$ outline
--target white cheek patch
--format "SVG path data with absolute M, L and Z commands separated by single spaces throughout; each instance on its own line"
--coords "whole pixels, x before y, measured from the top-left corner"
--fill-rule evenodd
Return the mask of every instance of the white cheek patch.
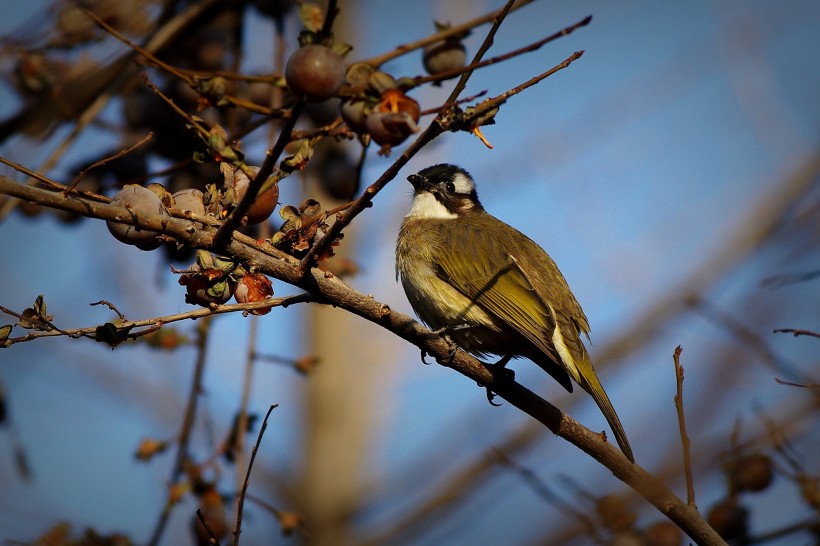
M 462 173 L 459 172 L 454 175 L 453 182 L 456 193 L 461 194 L 467 195 L 471 193 L 474 189 L 474 183 L 469 177 Z
M 457 215 L 447 210 L 445 206 L 437 200 L 432 193 L 425 191 L 416 195 L 414 199 L 410 210 L 406 217 L 438 219 L 456 219 Z

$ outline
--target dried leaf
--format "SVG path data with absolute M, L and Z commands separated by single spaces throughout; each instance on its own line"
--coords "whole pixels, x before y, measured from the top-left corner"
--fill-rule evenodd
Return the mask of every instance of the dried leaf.
M 107 344 L 114 348 L 127 340 L 129 332 L 134 326 L 121 327 L 109 322 L 95 328 L 95 337 L 96 341 Z
M 305 2 L 300 6 L 299 15 L 301 21 L 306 30 L 313 32 L 318 32 L 321 30 L 324 23 L 324 13 L 322 9 L 319 5 Z
M 8 339 L 13 329 L 13 325 L 5 325 L 0 328 L 0 348 L 6 348 L 12 345 L 12 342 Z

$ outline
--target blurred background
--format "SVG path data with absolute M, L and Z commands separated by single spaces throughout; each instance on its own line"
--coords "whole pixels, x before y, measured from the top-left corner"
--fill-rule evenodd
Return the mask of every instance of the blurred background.
M 487 56 L 495 56 L 529 44 L 592 15 L 592 23 L 534 52 L 478 70 L 463 95 L 498 95 L 585 49 L 582 59 L 503 104 L 494 125 L 483 128 L 492 150 L 468 133 L 445 134 L 423 150 L 348 229 L 338 255 L 358 267 L 346 283 L 401 312 L 412 313 L 394 275 L 394 241 L 412 195 L 405 176 L 439 162 L 458 163 L 473 174 L 486 209 L 539 242 L 558 263 L 590 321 L 592 359 L 630 438 L 638 462 L 685 498 L 672 354 L 679 344 L 685 369 L 684 398 L 697 504 L 704 514 L 727 498 L 733 460 L 762 455 L 775 474 L 758 492 L 743 491 L 734 500 L 748 511 L 747 536 L 760 537 L 798 526 L 768 544 L 811 544 L 810 522 L 817 525 L 820 436 L 817 389 L 777 383 L 818 384 L 818 338 L 772 332 L 781 327 L 820 332 L 820 5 L 809 0 L 733 2 L 536 2 L 510 13 Z M 90 527 L 102 535 L 121 533 L 139 545 L 155 536 L 175 463 L 175 448 L 196 368 L 203 373 L 188 452 L 226 501 L 228 520 L 245 468 L 213 455 L 228 435 L 245 395 L 253 421 L 245 462 L 267 408 L 274 404 L 252 473 L 241 536 L 243 544 L 278 543 L 397 544 L 613 544 L 626 527 L 640 534 L 663 518 L 602 467 L 507 404 L 491 408 L 481 387 L 445 367 L 421 364 L 419 350 L 370 323 L 334 308 L 296 305 L 261 317 L 219 316 L 211 322 L 204 353 L 190 344 L 166 351 L 140 343 L 111 348 L 85 339 L 49 338 L 22 343 L 0 352 L 0 382 L 6 415 L 0 428 L 0 540 L 30 543 L 60 522 L 69 522 L 73 536 Z M 85 166 L 133 144 L 154 129 L 153 143 L 94 176 L 95 190 L 108 194 L 125 178 L 163 171 L 190 157 L 191 146 L 177 118 L 139 84 L 116 80 L 130 66 L 125 45 L 71 19 L 64 2 L 15 2 L 2 18 L 1 155 L 66 184 Z M 109 322 L 114 314 L 90 303 L 107 299 L 132 320 L 191 310 L 169 266 L 186 266 L 163 249 L 148 253 L 115 241 L 101 222 L 4 204 L 0 226 L 1 306 L 20 312 L 42 293 L 57 326 L 69 329 Z M 298 16 L 261 0 L 258 4 L 226 1 L 159 56 L 177 66 L 268 75 L 297 48 Z M 503 2 L 363 2 L 341 3 L 334 37 L 354 47 L 346 61 L 368 59 L 435 32 L 433 20 L 458 24 L 498 9 Z M 296 205 L 309 195 L 331 209 L 377 179 L 407 144 L 396 146 L 390 159 L 369 149 L 358 188 L 353 177 L 361 148 L 356 140 L 320 147 L 309 167 L 280 183 L 280 203 Z M 579 390 L 569 395 L 534 364 L 515 361 L 516 379 L 595 431 L 607 428 L 592 399 Z M 140 43 L 164 14 L 159 2 L 118 3 L 106 19 Z M 190 526 L 203 497 L 187 490 L 169 513 L 160 544 L 195 544 Z M 113 88 L 91 122 L 75 134 L 77 113 L 36 95 L 42 80 L 81 82 L 59 98 L 83 106 Z M 213 166 L 180 168 L 156 180 L 175 188 L 219 180 Z M 275 133 L 275 121 L 242 138 L 248 163 L 259 165 Z M 382 69 L 397 77 L 425 74 L 420 50 L 387 62 Z M 454 80 L 410 92 L 425 110 L 442 104 Z M 238 129 L 258 118 L 206 111 L 198 115 Z M 627 525 L 613 524 L 600 498 L 619 494 Z M 321 127 L 338 114 L 315 107 L 297 128 Z M 134 456 L 145 438 L 170 443 L 146 462 Z M 282 536 L 282 512 L 299 514 L 306 523 L 291 537 Z M 490 28 L 482 24 L 463 40 L 470 58 Z M 178 333 L 196 341 L 200 321 L 177 324 Z M 275 295 L 299 293 L 274 279 Z M 4 165 L 0 174 L 24 182 L 25 176 Z M 305 375 L 291 364 L 317 358 Z M 155 82 L 172 80 L 153 68 L 146 69 Z M 104 0 L 84 1 L 96 9 L 112 9 Z M 262 356 L 248 366 L 250 349 Z

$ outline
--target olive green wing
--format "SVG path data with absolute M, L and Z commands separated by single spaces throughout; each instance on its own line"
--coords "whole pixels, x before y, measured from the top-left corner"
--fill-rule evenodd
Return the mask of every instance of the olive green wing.
M 530 281 L 522 272 L 509 237 L 489 236 L 488 231 L 496 232 L 497 228 L 511 230 L 509 226 L 500 223 L 490 226 L 477 226 L 445 222 L 440 228 L 443 232 L 442 240 L 446 242 L 446 248 L 437 253 L 436 266 L 439 276 L 477 304 L 483 309 L 511 326 L 551 359 L 558 363 L 562 362 L 551 341 L 555 325 L 553 312 L 534 289 Z

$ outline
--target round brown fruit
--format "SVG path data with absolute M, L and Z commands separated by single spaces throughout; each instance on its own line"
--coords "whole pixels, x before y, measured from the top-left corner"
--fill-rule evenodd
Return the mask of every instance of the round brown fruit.
M 730 472 L 730 479 L 732 485 L 736 491 L 742 491 L 759 492 L 765 490 L 771 484 L 773 477 L 773 465 L 772 461 L 768 456 L 758 453 L 753 453 L 739 458 L 732 464 Z
M 278 203 L 279 190 L 277 182 L 263 193 L 258 196 L 246 214 L 248 225 L 258 224 L 268 219 L 271 215 Z M 236 196 L 237 202 L 241 201 L 245 194 L 250 183 L 250 177 L 241 170 L 237 169 L 234 173 L 232 182 Z M 249 167 L 254 174 L 259 171 L 259 167 Z
M 285 78 L 288 86 L 295 95 L 305 97 L 310 101 L 323 101 L 335 95 L 342 85 L 345 79 L 345 65 L 341 56 L 329 48 L 321 45 L 311 44 L 298 49 L 288 60 L 285 71 Z
M 204 216 L 206 213 L 203 201 L 203 192 L 194 188 L 188 188 L 175 192 L 173 195 L 173 206 L 178 209 L 190 212 L 197 215 Z
M 460 68 L 464 67 L 466 62 L 466 50 L 462 42 L 457 39 L 449 39 L 431 44 L 424 48 L 423 53 L 423 63 L 426 71 L 432 75 L 436 75 Z
M 153 192 L 145 187 L 134 184 L 130 184 L 123 187 L 112 199 L 111 204 L 127 208 L 137 217 L 146 217 L 159 215 L 167 216 L 167 212 L 160 198 Z M 138 228 L 132 225 L 107 221 L 107 226 L 112 235 L 121 242 L 134 245 L 144 250 L 151 250 L 158 247 L 160 243 L 157 232 Z
M 748 519 L 748 511 L 744 506 L 740 505 L 735 497 L 728 497 L 712 507 L 709 512 L 707 517 L 707 521 L 720 536 L 727 541 L 737 538 L 742 538 L 746 536 L 748 531 L 747 521 Z

